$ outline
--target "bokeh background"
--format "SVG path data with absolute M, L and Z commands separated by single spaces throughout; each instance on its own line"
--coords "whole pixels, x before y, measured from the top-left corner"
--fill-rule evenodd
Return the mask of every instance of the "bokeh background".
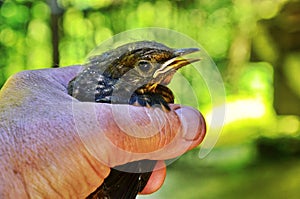
M 223 131 L 214 149 L 203 160 L 198 157 L 199 149 L 191 151 L 169 166 L 166 182 L 160 191 L 150 196 L 143 196 L 139 198 L 164 198 L 205 199 L 272 198 L 279 199 L 284 198 L 295 199 L 300 197 L 300 68 L 300 1 L 290 0 L 158 0 L 151 1 L 135 0 L 12 0 L 0 1 L 0 88 L 9 76 L 23 70 L 66 66 L 84 62 L 87 54 L 98 44 L 116 34 L 129 29 L 147 27 L 158 27 L 169 28 L 187 35 L 201 44 L 214 60 L 223 77 L 227 93 L 226 116 Z M 202 113 L 207 116 L 211 112 L 201 100 Z

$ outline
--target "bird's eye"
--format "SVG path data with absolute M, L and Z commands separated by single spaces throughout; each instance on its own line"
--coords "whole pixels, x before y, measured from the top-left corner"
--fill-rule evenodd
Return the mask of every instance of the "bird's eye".
M 151 70 L 152 68 L 152 64 L 148 61 L 143 60 L 143 61 L 138 62 L 138 66 L 139 70 L 145 73 Z

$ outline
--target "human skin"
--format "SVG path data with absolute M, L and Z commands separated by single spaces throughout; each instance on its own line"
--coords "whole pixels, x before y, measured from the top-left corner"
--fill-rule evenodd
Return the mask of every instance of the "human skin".
M 200 144 L 204 137 L 206 129 L 204 120 L 201 114 L 193 108 L 176 105 L 171 105 L 171 111 L 166 113 L 158 108 L 154 109 L 129 105 L 118 105 L 84 102 L 80 102 L 67 94 L 67 83 L 82 69 L 81 65 L 62 68 L 31 71 L 24 71 L 13 76 L 6 82 L 0 92 L 0 198 L 84 198 L 99 186 L 108 175 L 111 167 L 143 159 L 160 160 L 158 164 L 142 194 L 149 194 L 160 188 L 166 175 L 166 168 L 162 160 L 174 158 L 179 156 Z M 126 123 L 126 129 L 122 128 L 120 119 L 126 109 L 132 122 Z M 140 137 L 134 136 L 139 134 L 148 136 Z

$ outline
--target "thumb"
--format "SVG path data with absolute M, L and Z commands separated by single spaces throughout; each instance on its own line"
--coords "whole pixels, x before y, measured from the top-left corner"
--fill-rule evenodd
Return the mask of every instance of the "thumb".
M 85 147 L 89 152 L 94 157 L 103 164 L 112 167 L 134 161 L 143 159 L 162 160 L 173 158 L 181 155 L 188 150 L 196 146 L 203 140 L 205 133 L 205 123 L 201 114 L 197 111 L 188 107 L 178 107 L 174 110 L 167 113 L 157 108 L 152 109 L 144 107 L 139 107 L 128 105 L 119 105 L 73 102 L 73 112 L 76 129 L 79 136 Z

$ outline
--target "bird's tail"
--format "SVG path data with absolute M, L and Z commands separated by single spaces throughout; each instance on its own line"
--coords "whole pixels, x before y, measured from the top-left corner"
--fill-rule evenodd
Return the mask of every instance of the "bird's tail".
M 109 176 L 104 180 L 103 184 L 87 197 L 87 199 L 135 199 L 138 193 L 142 191 L 146 185 L 150 177 L 155 165 L 157 161 L 149 160 L 140 160 L 142 161 L 131 162 L 111 169 Z

